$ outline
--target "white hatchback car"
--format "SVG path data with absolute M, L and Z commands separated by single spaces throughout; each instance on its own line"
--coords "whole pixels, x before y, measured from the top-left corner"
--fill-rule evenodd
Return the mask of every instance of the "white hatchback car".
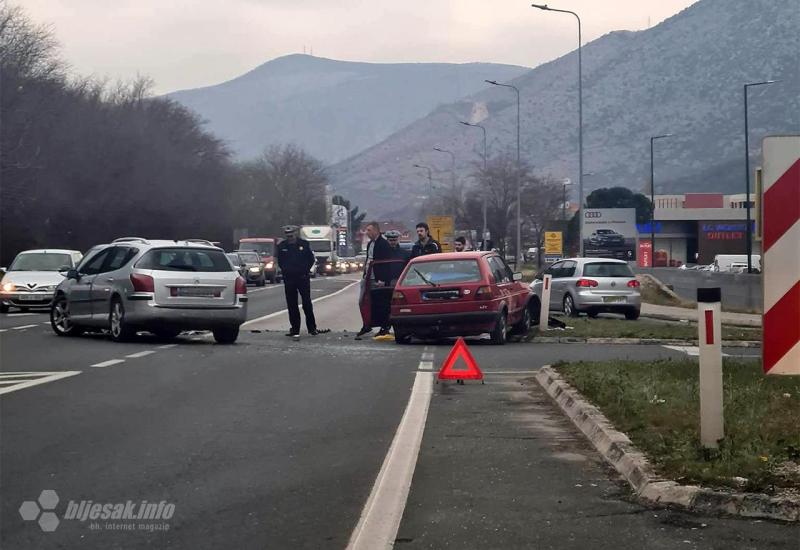
M 67 270 L 72 269 L 79 263 L 82 257 L 82 253 L 74 250 L 52 249 L 38 249 L 20 252 L 15 258 L 3 275 L 0 285 L 0 312 L 7 313 L 10 307 L 16 307 L 24 311 L 30 308 L 49 308 L 53 298 L 56 287 L 63 281 Z

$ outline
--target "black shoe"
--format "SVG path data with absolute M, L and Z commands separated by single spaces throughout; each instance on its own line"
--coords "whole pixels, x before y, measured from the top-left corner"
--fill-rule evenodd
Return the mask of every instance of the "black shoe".
M 285 336 L 290 337 L 299 337 L 299 331 L 298 333 L 291 331 L 290 332 L 285 334 Z
M 356 336 L 359 337 L 363 336 L 373 331 L 372 330 L 372 329 L 368 327 L 362 327 Z
M 314 336 L 321 334 L 321 331 L 316 330 L 318 329 L 308 330 L 309 335 Z
M 385 336 L 389 334 L 390 333 L 390 329 L 385 328 L 381 328 L 378 333 L 377 336 Z

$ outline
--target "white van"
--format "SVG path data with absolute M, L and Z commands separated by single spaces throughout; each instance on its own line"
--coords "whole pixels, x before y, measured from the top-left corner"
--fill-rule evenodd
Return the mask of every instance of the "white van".
M 720 272 L 729 272 L 734 271 L 734 267 L 740 268 L 740 265 L 735 266 L 732 264 L 744 264 L 745 268 L 744 271 L 746 271 L 747 259 L 747 254 L 721 254 L 714 257 L 713 266 L 713 271 Z M 754 254 L 750 256 L 753 270 L 761 271 L 761 256 Z

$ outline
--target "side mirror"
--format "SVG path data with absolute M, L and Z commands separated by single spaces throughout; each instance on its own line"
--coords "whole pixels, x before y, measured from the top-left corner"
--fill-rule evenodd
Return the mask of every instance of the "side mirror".
M 523 274 L 520 272 L 514 272 L 513 275 L 513 280 L 516 281 L 521 281 L 523 278 Z
M 70 279 L 79 280 L 80 276 L 77 270 L 73 268 L 66 270 L 65 278 Z

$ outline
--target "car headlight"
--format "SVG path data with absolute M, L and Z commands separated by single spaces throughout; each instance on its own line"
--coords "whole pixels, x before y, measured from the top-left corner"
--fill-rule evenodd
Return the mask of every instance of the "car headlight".
M 8 282 L 2 284 L 2 290 L 6 292 L 11 292 L 15 290 L 16 286 L 16 285 L 10 282 Z
M 332 265 L 330 264 L 326 264 L 326 267 L 325 265 L 326 270 L 330 270 L 332 269 Z
M 255 267 L 250 267 L 249 270 L 252 273 L 258 273 L 260 269 L 261 268 Z
M 274 266 L 274 262 L 269 262 L 265 264 L 266 269 L 272 269 Z

